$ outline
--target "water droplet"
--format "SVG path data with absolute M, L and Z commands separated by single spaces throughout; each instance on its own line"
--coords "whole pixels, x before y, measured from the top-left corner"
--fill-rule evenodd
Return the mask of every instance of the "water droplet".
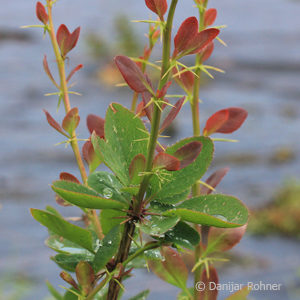
M 111 245 L 112 243 L 112 241 L 110 239 L 108 242 L 108 245 Z
M 107 199 L 111 198 L 113 194 L 112 190 L 109 188 L 104 188 L 103 191 L 103 197 Z
M 218 218 L 218 219 L 223 221 L 228 222 L 228 220 L 225 216 L 217 214 L 218 215 L 212 215 L 213 217 Z

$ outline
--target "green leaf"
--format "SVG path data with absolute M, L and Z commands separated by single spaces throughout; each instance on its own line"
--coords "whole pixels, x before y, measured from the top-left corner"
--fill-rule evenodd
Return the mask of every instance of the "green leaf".
M 186 248 L 193 250 L 195 245 L 198 245 L 200 241 L 200 237 L 198 232 L 193 228 L 184 222 L 179 222 L 176 226 L 167 232 L 166 231 L 164 240 L 167 242 L 171 242 L 183 247 Z
M 186 200 L 188 195 L 190 194 L 191 190 L 190 188 L 186 190 L 179 194 L 177 194 L 167 197 L 162 198 L 157 200 L 163 202 L 161 203 L 170 204 L 176 204 L 184 200 Z
M 73 288 L 69 289 L 65 294 L 63 300 L 78 300 L 78 295 L 77 297 L 78 292 L 79 291 L 77 291 Z
M 180 218 L 176 216 L 172 217 L 152 216 L 150 220 L 146 221 L 146 223 L 142 224 L 137 224 L 137 228 L 138 227 L 145 233 L 149 235 L 156 236 L 161 236 L 166 232 L 176 225 L 179 222 Z
M 58 217 L 63 218 L 61 214 L 54 208 L 53 207 L 48 205 L 47 207 L 46 205 L 46 211 L 55 215 Z
M 56 264 L 66 271 L 75 272 L 76 267 L 79 262 L 82 261 L 92 262 L 94 258 L 94 255 L 88 254 L 90 255 L 82 254 L 58 254 L 55 256 L 50 258 L 56 263 Z
M 244 287 L 240 290 L 236 292 L 230 296 L 225 299 L 227 300 L 246 300 L 248 295 L 250 294 L 251 290 L 251 289 L 247 287 L 249 286 L 246 286 Z
M 146 290 L 133 297 L 128 300 L 146 300 L 150 292 L 149 290 Z
M 66 239 L 65 239 L 58 235 L 52 234 L 45 242 L 48 247 L 59 253 L 66 254 L 81 254 L 86 256 L 91 255 L 91 253 L 85 249 L 70 241 Z
M 136 155 L 141 154 L 146 156 L 147 150 L 147 144 L 148 134 L 144 125 L 140 118 L 136 117 L 134 114 L 120 104 L 112 103 L 107 111 L 105 121 L 105 137 L 106 141 L 94 137 L 92 141 L 96 149 L 96 153 L 100 152 L 100 156 L 104 156 L 104 162 L 114 173 L 125 186 L 128 186 L 130 182 L 129 171 L 129 167 L 132 160 Z
M 75 243 L 92 252 L 93 252 L 92 241 L 92 233 L 80 227 L 74 225 L 48 212 L 36 209 L 31 209 L 31 213 L 36 220 L 43 225 L 53 232 Z
M 119 201 L 102 197 L 95 191 L 83 185 L 72 182 L 60 180 L 53 183 L 52 188 L 57 194 L 65 200 L 77 206 L 85 208 L 98 209 L 122 209 L 127 206 Z
M 86 296 L 91 292 L 93 288 L 93 284 L 95 280 L 95 275 L 94 271 L 92 267 L 89 263 L 85 261 L 81 261 L 76 267 L 76 276 L 77 280 L 81 287 L 82 293 L 85 297 Z
M 109 232 L 101 242 L 100 246 L 96 254 L 93 262 L 93 266 L 96 273 L 100 270 L 104 268 L 111 258 L 114 256 L 118 249 L 120 242 L 121 239 L 120 234 L 120 226 L 116 226 Z
M 192 137 L 180 141 L 170 147 L 166 149 L 166 153 L 172 155 L 179 149 L 185 145 L 189 143 L 194 141 L 198 141 L 202 143 L 202 149 L 195 161 L 186 167 L 180 170 L 176 171 L 165 171 L 165 180 L 159 184 L 158 178 L 154 176 L 151 181 L 152 190 L 157 194 L 155 199 L 163 203 L 165 198 L 167 198 L 166 202 L 169 202 L 170 197 L 179 194 L 183 193 L 205 174 L 208 168 L 211 163 L 213 157 L 214 147 L 213 143 L 210 138 L 204 137 Z M 159 188 L 161 183 L 161 189 Z
M 162 253 L 165 258 L 165 260 L 160 261 L 156 260 L 152 260 L 148 261 L 149 266 L 152 271 L 160 278 L 165 281 L 182 289 L 186 289 L 186 285 L 188 277 L 188 270 L 185 264 L 180 256 L 178 252 L 169 247 L 162 247 Z
M 217 194 L 213 194 L 209 195 L 205 195 L 193 198 L 185 201 L 174 209 L 164 212 L 164 215 L 171 216 L 179 216 L 183 220 L 194 223 L 203 225 L 219 227 L 225 228 L 229 228 L 238 227 L 243 225 L 247 222 L 248 218 L 248 211 L 246 207 L 242 203 L 240 200 L 234 197 L 225 195 Z
M 49 291 L 53 297 L 57 300 L 63 300 L 63 296 L 53 287 L 49 281 L 46 281 L 46 285 L 47 285 Z
M 107 199 L 111 199 L 117 200 L 121 202 L 128 203 L 123 194 L 122 196 L 121 190 L 123 186 L 122 185 L 119 181 L 114 175 L 107 172 L 101 171 L 97 172 L 95 172 L 88 177 L 88 183 L 89 187 L 96 191 L 98 193 L 103 197 Z
M 102 210 L 100 214 L 100 221 L 104 235 L 108 234 L 109 231 L 113 228 L 118 225 L 123 221 L 126 220 L 118 217 L 124 216 L 127 214 L 124 212 L 119 211 L 115 210 L 107 209 L 106 210 Z

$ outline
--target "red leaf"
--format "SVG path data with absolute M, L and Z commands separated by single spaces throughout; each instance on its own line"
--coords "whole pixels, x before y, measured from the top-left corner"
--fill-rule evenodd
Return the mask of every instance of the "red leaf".
M 173 121 L 176 117 L 181 109 L 185 99 L 185 97 L 184 97 L 179 100 L 178 100 L 167 116 L 164 120 L 162 124 L 160 129 L 160 133 L 164 131 Z
M 143 154 L 139 154 L 135 156 L 131 162 L 130 166 L 129 167 L 129 174 L 131 181 L 132 184 L 139 184 L 141 181 L 143 177 L 141 176 L 140 175 L 141 172 L 144 172 L 146 165 L 146 159 L 144 155 Z
M 215 22 L 217 15 L 217 10 L 213 8 L 208 9 L 205 13 L 204 18 L 204 25 L 205 27 L 210 26 Z
M 167 82 L 164 86 L 163 86 L 161 90 L 158 90 L 157 93 L 156 97 L 159 98 L 164 98 L 168 90 L 172 83 L 172 81 Z
M 88 142 L 85 142 L 82 148 L 82 152 L 84 160 L 90 165 L 93 161 L 96 155 L 92 144 L 91 141 L 86 141 Z
M 153 164 L 154 168 L 155 167 L 163 168 L 169 171 L 176 171 L 180 169 L 180 163 L 179 159 L 173 156 L 163 152 L 159 152 L 154 159 Z
M 51 72 L 48 64 L 46 55 L 45 54 L 43 61 L 43 65 L 45 73 L 47 74 L 49 78 L 55 86 L 59 89 L 59 87 L 54 78 Z
M 168 7 L 167 0 L 145 0 L 145 2 L 148 8 L 159 16 L 162 21 L 163 19 L 163 17 L 167 11 Z
M 199 24 L 198 26 L 198 21 L 196 17 L 189 17 L 182 23 L 175 37 L 174 42 L 175 48 L 174 52 L 173 57 L 177 56 L 177 54 L 187 50 L 186 45 L 187 45 L 194 39 L 198 32 Z
M 60 180 L 63 180 L 72 182 L 80 184 L 80 182 L 75 176 L 71 174 L 66 172 L 64 172 L 60 173 L 60 177 L 59 175 Z
M 201 56 L 201 61 L 203 62 L 209 59 L 213 52 L 214 48 L 214 44 L 215 43 L 211 42 L 209 44 L 202 49 L 199 53 Z
M 220 183 L 223 178 L 227 173 L 229 170 L 229 168 L 223 168 L 218 170 L 209 177 L 206 181 L 207 184 L 214 188 Z M 200 192 L 203 195 L 207 195 L 213 192 L 212 191 L 210 188 L 209 188 L 205 186 L 202 186 Z
M 95 275 L 92 267 L 89 263 L 85 261 L 82 261 L 78 263 L 76 267 L 76 276 L 79 284 L 80 284 L 84 296 L 87 296 L 93 288 L 93 284 L 95 280 Z
M 244 122 L 248 115 L 247 111 L 241 108 L 233 107 L 225 109 L 219 111 L 214 114 L 207 120 L 206 125 L 203 132 L 203 135 L 208 136 L 216 132 L 223 133 L 231 133 L 239 129 Z
M 68 132 L 70 136 L 72 136 L 74 131 L 77 127 L 80 121 L 80 118 L 78 114 L 78 108 L 76 107 L 74 108 L 72 108 L 66 115 L 63 120 L 62 125 L 63 129 Z
M 142 117 L 146 115 L 146 113 L 144 107 L 144 101 L 142 101 L 137 105 L 136 110 L 136 114 L 140 117 Z
M 220 32 L 220 30 L 215 28 L 210 28 L 197 33 L 197 34 L 186 46 L 186 51 L 185 55 L 195 54 L 199 52 L 211 42 L 215 39 Z
M 74 68 L 70 73 L 67 78 L 67 82 L 69 82 L 73 75 L 82 68 L 84 67 L 82 66 L 84 65 L 80 64 Z
M 130 87 L 132 89 L 136 92 L 138 93 L 142 93 L 147 91 L 146 84 L 147 86 L 147 81 L 146 77 L 142 72 L 138 65 L 129 58 L 125 56 L 116 56 L 115 58 L 115 62 L 123 77 L 126 82 Z
M 186 90 L 190 92 L 192 92 L 194 87 L 194 77 L 195 77 L 193 73 L 192 72 L 187 70 L 176 77 L 183 85 Z M 180 73 L 183 69 L 185 68 L 181 68 Z M 177 73 L 177 70 L 176 69 L 175 74 Z
M 80 27 L 76 28 L 73 32 L 74 33 L 70 33 L 66 25 L 62 24 L 58 29 L 57 34 L 57 40 L 59 47 L 61 51 L 61 54 L 64 58 L 67 54 L 67 53 L 71 51 L 76 45 L 78 41 L 80 32 Z
M 151 99 L 152 97 L 151 93 L 147 91 L 147 92 L 142 93 L 143 104 L 144 106 L 144 110 L 147 116 L 150 122 L 152 119 L 153 107 L 153 103 L 150 104 Z
M 65 281 L 75 288 L 76 290 L 80 291 L 80 290 L 76 282 L 70 274 L 65 271 L 63 271 L 60 273 L 60 277 Z
M 93 114 L 89 114 L 87 117 L 87 125 L 88 129 L 91 134 L 95 131 L 97 136 L 101 137 L 99 138 L 104 138 L 105 136 L 104 128 L 105 124 L 105 119 Z
M 227 251 L 231 249 L 239 243 L 246 231 L 247 225 L 248 224 L 245 225 L 240 227 L 234 228 L 221 228 L 211 227 L 208 236 L 208 243 L 214 243 L 214 249 L 216 252 L 221 251 Z
M 218 289 L 214 288 L 218 283 L 219 282 L 218 275 L 216 270 L 213 266 L 209 266 L 209 274 L 207 274 L 206 269 L 202 272 L 201 278 L 201 282 L 203 283 L 204 290 L 199 292 L 199 295 L 198 300 L 217 300 L 218 293 Z
M 63 129 L 58 122 L 57 123 L 53 117 L 52 117 L 48 111 L 44 110 L 43 110 L 46 116 L 48 124 L 56 130 L 65 136 L 67 136 L 65 132 L 64 133 Z
M 202 143 L 197 141 L 193 141 L 195 142 L 191 142 L 178 149 L 173 155 L 180 160 L 180 169 L 182 169 L 194 162 L 200 153 L 202 149 Z
M 47 24 L 49 19 L 48 15 L 44 6 L 41 2 L 37 2 L 36 7 L 36 15 L 39 20 L 46 25 Z

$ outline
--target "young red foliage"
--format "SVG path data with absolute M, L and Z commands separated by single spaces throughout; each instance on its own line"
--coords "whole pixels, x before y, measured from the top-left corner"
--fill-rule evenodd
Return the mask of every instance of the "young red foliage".
M 115 62 L 124 79 L 131 89 L 138 93 L 142 93 L 148 91 L 146 87 L 148 83 L 146 76 L 144 75 L 138 65 L 129 58 L 125 56 L 116 56 L 115 58 Z
M 182 67 L 179 72 L 182 72 L 180 75 L 176 75 L 178 73 L 176 69 L 174 67 L 173 72 L 173 73 L 177 76 L 175 77 L 177 81 L 181 81 L 179 82 L 184 86 L 185 90 L 191 93 L 193 91 L 194 85 L 194 75 L 192 71 L 187 70 L 183 72 L 182 71 L 185 69 Z
M 161 90 L 157 90 L 156 97 L 162 99 L 164 98 L 168 90 L 172 83 L 172 81 L 167 82 L 164 86 L 163 86 Z
M 208 300 L 217 300 L 218 293 L 218 289 L 216 288 L 210 288 L 212 285 L 213 284 L 217 285 L 219 282 L 218 275 L 216 269 L 212 266 L 210 266 L 209 269 L 209 274 L 207 274 L 206 269 L 204 269 L 201 275 L 201 281 L 203 284 L 204 290 L 199 292 L 199 298 L 197 299 Z
M 185 100 L 185 97 L 182 98 L 176 102 L 176 103 L 172 108 L 168 115 L 167 116 L 164 120 L 160 128 L 160 133 L 164 131 L 173 121 L 176 117 L 181 109 L 183 104 Z
M 67 54 L 69 52 L 75 47 L 78 41 L 80 33 L 80 27 L 76 28 L 71 34 L 67 27 L 67 26 L 63 24 L 58 28 L 57 32 L 57 36 L 56 36 L 59 47 L 60 48 L 62 57 L 65 57 Z
M 57 123 L 53 117 L 52 117 L 48 111 L 44 109 L 45 110 L 43 110 L 46 116 L 48 124 L 52 127 L 57 131 L 64 135 L 65 136 L 67 136 L 63 129 L 58 122 Z
M 68 132 L 71 137 L 74 131 L 77 127 L 80 121 L 80 117 L 78 113 L 78 108 L 76 107 L 74 107 L 67 113 L 63 120 L 62 125 L 63 129 L 67 132 Z
M 206 11 L 204 15 L 204 25 L 205 27 L 210 26 L 215 22 L 217 15 L 217 10 L 213 8 L 211 8 L 207 10 Z
M 56 87 L 59 88 L 59 87 L 54 78 L 50 70 L 47 59 L 46 55 L 45 54 L 43 61 L 43 67 L 46 74 L 47 74 L 49 78 Z
M 223 168 L 218 170 L 209 177 L 206 181 L 207 184 L 214 188 L 218 185 L 229 170 L 229 168 Z M 207 195 L 211 193 L 212 193 L 212 189 L 206 186 L 202 186 L 200 192 L 203 195 Z
M 162 152 L 161 152 L 157 154 L 153 161 L 153 166 L 165 169 L 169 171 L 176 171 L 180 169 L 180 166 L 181 164 L 179 159 L 169 154 Z
M 200 153 L 202 149 L 202 143 L 197 141 L 193 141 L 195 142 L 191 142 L 178 149 L 173 155 L 180 160 L 180 169 L 187 167 L 189 165 L 194 162 Z
M 88 129 L 91 135 L 95 130 L 96 135 L 100 137 L 100 138 L 104 138 L 105 136 L 104 129 L 105 123 L 105 119 L 93 114 L 89 114 L 86 121 Z
M 89 141 L 85 142 L 82 148 L 82 154 L 84 159 L 87 163 L 88 165 L 92 164 L 96 156 L 93 146 L 91 142 L 92 141 Z
M 202 49 L 199 53 L 201 56 L 201 61 L 203 62 L 209 59 L 213 52 L 214 48 L 214 44 L 215 43 L 211 42 L 209 44 Z
M 160 19 L 163 20 L 163 17 L 167 11 L 168 7 L 167 0 L 145 0 L 145 2 L 148 8 L 159 16 Z
M 44 6 L 41 2 L 37 2 L 36 7 L 36 15 L 39 20 L 45 25 L 48 23 L 49 17 Z
M 84 67 L 82 66 L 84 65 L 80 64 L 74 68 L 70 73 L 67 78 L 67 82 L 69 82 L 73 75 L 78 71 Z
M 151 93 L 147 91 L 148 92 L 144 92 L 142 95 L 144 110 L 146 114 L 146 115 L 150 122 L 152 119 L 153 107 L 153 103 L 151 103 L 151 99 L 152 97 Z
M 197 33 L 197 34 L 186 46 L 186 51 L 185 55 L 196 54 L 200 52 L 205 47 L 217 37 L 220 32 L 220 30 L 215 28 L 210 28 Z
M 72 182 L 80 184 L 80 182 L 75 176 L 71 174 L 66 172 L 64 172 L 60 173 L 60 177 L 59 175 L 60 180 L 63 180 Z
M 208 244 L 210 243 L 214 243 L 214 251 L 218 252 L 221 251 L 227 251 L 231 249 L 236 245 L 239 243 L 246 231 L 247 225 L 244 225 L 244 226 L 236 228 L 221 228 L 211 227 L 209 231 L 208 238 Z
M 78 263 L 76 267 L 76 277 L 80 285 L 84 296 L 86 296 L 89 294 L 93 287 L 93 284 L 95 280 L 95 275 L 92 267 L 88 262 L 82 261 Z
M 60 273 L 60 277 L 65 281 L 75 288 L 77 291 L 81 291 L 80 290 L 76 282 L 70 274 L 65 271 L 63 271 Z
M 186 50 L 186 45 L 190 43 L 193 38 L 197 35 L 199 26 L 198 21 L 196 17 L 189 17 L 182 23 L 174 39 L 174 43 L 175 47 L 173 55 L 174 58 L 178 54 Z
M 140 173 L 145 171 L 146 165 L 146 159 L 144 155 L 143 154 L 139 154 L 135 156 L 131 162 L 131 163 L 129 167 L 129 174 L 131 181 L 138 184 L 142 179 L 142 178 L 140 175 Z
M 221 133 L 227 134 L 235 131 L 241 127 L 248 115 L 247 111 L 244 109 L 235 107 L 231 107 L 231 108 L 224 109 L 217 112 L 210 117 L 207 121 L 205 127 L 203 131 L 203 135 L 208 136 L 216 132 Z

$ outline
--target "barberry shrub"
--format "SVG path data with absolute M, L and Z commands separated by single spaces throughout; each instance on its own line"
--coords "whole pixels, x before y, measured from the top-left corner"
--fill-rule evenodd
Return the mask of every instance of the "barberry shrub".
M 228 168 L 218 170 L 208 177 L 207 181 L 202 181 L 213 160 L 214 142 L 222 139 L 210 138 L 215 133 L 228 134 L 237 130 L 246 119 L 247 113 L 243 108 L 231 107 L 219 110 L 208 119 L 201 134 L 199 119 L 199 97 L 200 75 L 205 74 L 212 77 L 210 72 L 222 70 L 204 63 L 213 54 L 215 40 L 225 43 L 219 38 L 221 26 L 214 26 L 217 15 L 216 9 L 208 7 L 208 0 L 194 0 L 200 16 L 186 18 L 173 37 L 173 20 L 178 0 L 145 0 L 146 7 L 157 15 L 157 19 L 139 21 L 149 23 L 148 42 L 141 57 L 133 59 L 121 54 L 113 59 L 127 86 L 134 92 L 130 110 L 117 103 L 111 103 L 107 109 L 105 117 L 92 114 L 88 115 L 86 122 L 90 135 L 85 141 L 80 152 L 76 130 L 80 123 L 79 108 L 71 107 L 70 96 L 77 93 L 70 90 L 70 79 L 84 66 L 78 65 L 67 76 L 65 66 L 69 53 L 76 47 L 80 34 L 79 26 L 72 33 L 64 23 L 55 31 L 52 16 L 52 9 L 57 0 L 46 0 L 45 4 L 38 2 L 36 6 L 36 15 L 41 24 L 32 27 L 41 27 L 49 37 L 55 55 L 59 78 L 55 80 L 45 55 L 42 66 L 57 91 L 59 103 L 63 103 L 66 114 L 61 123 L 57 121 L 45 110 L 46 119 L 50 126 L 67 139 L 66 143 L 71 145 L 81 176 L 80 180 L 68 172 L 62 172 L 51 186 L 56 195 L 56 203 L 64 207 L 77 206 L 82 212 L 82 217 L 69 221 L 50 205 L 45 210 L 31 209 L 32 216 L 50 231 L 46 244 L 57 253 L 51 259 L 62 269 L 60 276 L 67 284 L 64 296 L 48 282 L 49 290 L 55 299 L 102 299 L 115 300 L 121 298 L 124 282 L 131 274 L 132 269 L 147 267 L 161 279 L 181 289 L 178 299 L 217 299 L 218 290 L 199 289 L 197 283 L 219 282 L 214 262 L 223 259 L 214 255 L 233 248 L 240 240 L 245 232 L 248 218 L 248 210 L 240 200 L 233 196 L 217 193 L 215 189 L 227 172 Z M 163 133 L 172 123 L 185 103 L 190 103 L 193 123 L 193 136 L 181 140 L 172 145 L 165 146 L 160 143 Z M 194 288 L 188 285 L 189 270 L 183 258 L 183 252 L 195 259 L 192 271 L 196 280 Z M 158 41 L 162 41 L 162 54 L 160 62 L 150 62 L 152 51 Z M 227 299 L 246 299 L 249 291 L 245 287 Z M 177 84 L 182 88 L 184 95 L 168 95 L 171 84 Z M 151 67 L 160 70 L 161 74 L 157 86 L 151 80 Z M 195 56 L 195 66 L 187 66 L 182 63 L 182 57 Z M 150 292 L 146 290 L 131 299 L 145 299 Z M 102 164 L 106 164 L 110 172 L 96 170 Z

